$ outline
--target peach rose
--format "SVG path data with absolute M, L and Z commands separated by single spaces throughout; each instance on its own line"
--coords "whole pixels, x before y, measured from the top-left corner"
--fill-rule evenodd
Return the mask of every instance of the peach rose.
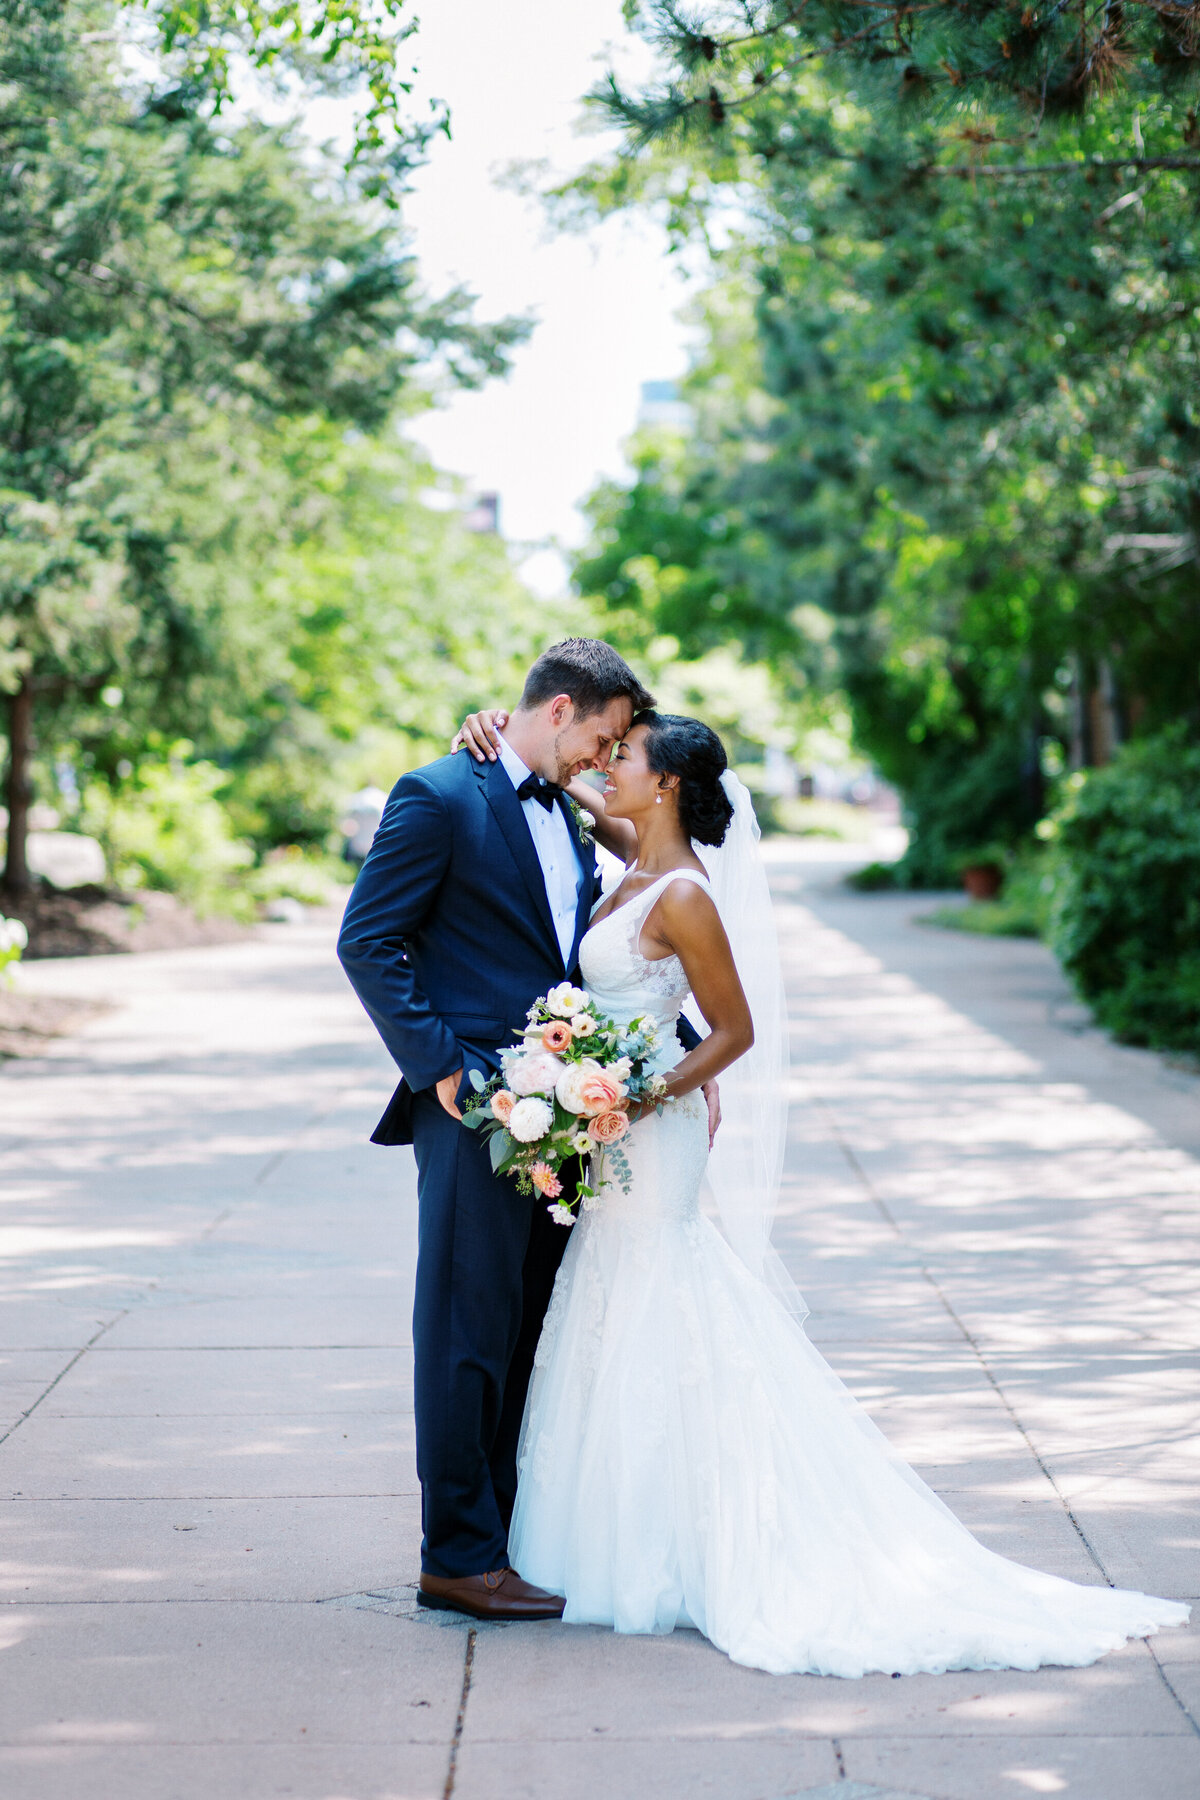
M 594 1059 L 586 1058 L 579 1062 L 568 1064 L 557 1082 L 555 1092 L 560 1104 L 570 1113 L 588 1116 L 615 1109 L 627 1090 L 621 1081 Z
M 625 1090 L 623 1083 L 610 1071 L 600 1069 L 589 1073 L 579 1087 L 582 1114 L 595 1116 L 612 1112 L 624 1096 Z
M 562 1184 L 549 1165 L 542 1161 L 538 1161 L 530 1168 L 530 1177 L 536 1190 L 548 1199 L 556 1199 L 563 1193 Z
M 564 1051 L 572 1042 L 573 1036 L 572 1026 L 564 1021 L 556 1021 L 546 1025 L 541 1034 L 541 1044 L 546 1051 L 556 1053 Z
M 598 1114 L 590 1119 L 587 1128 L 587 1135 L 596 1143 L 602 1145 L 613 1144 L 625 1135 L 629 1128 L 629 1120 L 624 1112 L 609 1110 Z
M 493 1114 L 502 1124 L 507 1125 L 517 1098 L 509 1089 L 500 1089 L 491 1098 L 490 1107 Z

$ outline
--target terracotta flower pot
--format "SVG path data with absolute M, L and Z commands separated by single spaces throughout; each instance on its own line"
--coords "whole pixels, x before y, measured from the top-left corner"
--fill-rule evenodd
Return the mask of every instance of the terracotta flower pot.
M 973 900 L 992 900 L 1000 893 L 1004 877 L 1002 868 L 996 863 L 982 863 L 969 866 L 963 870 L 962 879 L 965 890 Z

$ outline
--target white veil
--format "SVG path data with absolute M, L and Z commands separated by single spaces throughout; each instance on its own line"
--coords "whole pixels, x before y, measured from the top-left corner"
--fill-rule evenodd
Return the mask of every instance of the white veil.
M 786 1004 L 776 929 L 765 870 L 758 846 L 760 832 L 748 789 L 730 770 L 721 779 L 734 810 L 725 842 L 719 847 L 693 845 L 709 876 L 710 887 L 729 940 L 754 1023 L 755 1039 L 752 1049 L 718 1078 L 723 1119 L 708 1162 L 708 1178 L 727 1240 L 740 1258 L 802 1320 L 808 1309 L 770 1240 L 782 1176 L 788 1113 L 787 1079 L 789 1056 Z

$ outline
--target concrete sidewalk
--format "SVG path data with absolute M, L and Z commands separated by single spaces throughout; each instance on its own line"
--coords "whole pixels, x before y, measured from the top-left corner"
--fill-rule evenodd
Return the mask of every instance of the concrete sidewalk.
M 0 1218 L 0 1493 L 5 1498 L 0 1627 L 0 1793 L 10 1800 L 540 1800 L 925 1796 L 929 1800 L 1065 1794 L 1080 1800 L 1193 1800 L 1200 1791 L 1200 1631 L 1167 1633 L 1082 1671 L 838 1681 L 771 1677 L 734 1667 L 692 1632 L 646 1640 L 551 1625 L 478 1628 L 413 1607 L 419 1531 L 410 1399 L 414 1181 L 410 1152 L 373 1150 L 364 1140 L 391 1084 L 387 1060 L 332 961 L 332 920 L 211 950 L 31 966 L 21 978 L 36 990 L 113 998 L 119 1007 L 45 1059 L 0 1070 L 5 1206 Z M 780 1244 L 812 1304 L 811 1334 L 899 1446 L 987 1543 L 1044 1569 L 1184 1597 L 1200 1594 L 1197 1354 L 1200 1329 L 1200 1080 L 1091 1032 L 1041 947 L 930 931 L 910 922 L 929 899 L 848 894 L 832 858 L 772 849 L 793 1003 L 795 1102 Z

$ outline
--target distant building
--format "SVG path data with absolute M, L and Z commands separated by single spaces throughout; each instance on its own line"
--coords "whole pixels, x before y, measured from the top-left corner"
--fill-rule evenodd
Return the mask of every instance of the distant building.
M 693 410 L 689 404 L 680 397 L 678 383 L 668 380 L 656 380 L 641 383 L 637 423 L 639 428 L 665 427 L 682 431 L 690 431 L 694 422 Z
M 499 535 L 500 497 L 497 492 L 484 492 L 477 495 L 463 515 L 463 522 L 468 530 L 481 534 Z

